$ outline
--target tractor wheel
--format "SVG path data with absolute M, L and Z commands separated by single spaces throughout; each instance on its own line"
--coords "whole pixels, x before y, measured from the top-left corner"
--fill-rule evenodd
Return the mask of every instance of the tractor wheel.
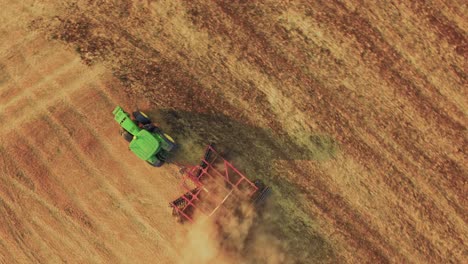
M 161 167 L 164 163 L 165 162 L 158 159 L 156 159 L 154 163 L 147 162 L 149 163 L 147 164 L 151 164 L 149 165 L 156 167 Z
M 144 113 L 140 111 L 135 111 L 134 113 L 133 111 L 133 116 L 135 119 L 137 121 L 143 125 L 150 124 L 151 122 L 151 121 L 148 116 Z
M 132 135 L 129 133 L 125 131 L 123 135 L 124 139 L 128 142 L 131 142 L 133 139 L 133 135 Z
M 126 131 L 127 130 L 121 129 L 120 133 L 124 139 L 128 142 L 131 142 L 133 139 L 133 135 Z
M 155 133 L 159 133 L 160 135 L 161 131 L 160 128 L 156 126 L 152 123 L 148 123 L 150 124 L 143 125 L 143 129 L 144 129 L 150 132 Z
M 167 151 L 170 152 L 175 149 L 176 145 L 177 146 L 174 139 L 168 135 L 164 133 L 162 134 L 161 135 L 164 140 L 168 145 Z
M 164 133 L 165 134 L 163 134 L 166 139 L 174 144 L 175 144 L 175 140 L 170 136 L 169 135 Z

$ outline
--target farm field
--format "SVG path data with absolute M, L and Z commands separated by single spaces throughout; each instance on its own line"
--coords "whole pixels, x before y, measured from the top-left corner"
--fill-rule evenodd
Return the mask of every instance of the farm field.
M 0 263 L 460 263 L 468 256 L 467 169 L 467 104 L 468 8 L 464 1 L 238 1 L 66 0 L 20 1 L 0 0 L 0 255 Z M 195 224 L 177 224 L 167 204 L 179 195 L 179 168 L 172 163 L 154 169 L 129 152 L 127 143 L 118 135 L 119 126 L 113 119 L 112 111 L 117 104 L 127 110 L 142 109 L 180 144 L 180 150 L 174 158 L 180 164 L 196 164 L 207 143 L 214 142 L 226 152 L 226 157 L 250 178 L 261 178 L 273 191 L 265 205 L 252 216 L 241 221 L 229 219 L 224 232 L 232 231 L 228 240 L 219 239 L 212 222 L 201 219 Z

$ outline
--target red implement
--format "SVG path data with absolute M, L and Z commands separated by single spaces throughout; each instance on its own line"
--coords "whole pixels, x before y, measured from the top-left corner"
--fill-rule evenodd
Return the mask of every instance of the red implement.
M 235 205 L 246 199 L 256 202 L 264 199 L 269 192 L 269 188 L 264 186 L 259 180 L 252 182 L 231 164 L 227 161 L 214 149 L 213 145 L 208 145 L 206 149 L 204 157 L 199 165 L 187 168 L 180 185 L 186 193 L 170 203 L 170 205 L 173 209 L 173 215 L 178 217 L 182 223 L 185 219 L 193 223 L 193 214 L 195 210 L 209 216 L 213 215 L 232 196 L 234 200 L 229 202 Z

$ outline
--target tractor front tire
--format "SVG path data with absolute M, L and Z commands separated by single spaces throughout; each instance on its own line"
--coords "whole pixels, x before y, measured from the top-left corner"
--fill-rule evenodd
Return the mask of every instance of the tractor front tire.
M 146 125 L 151 123 L 151 121 L 148 116 L 144 113 L 140 111 L 135 111 L 134 113 L 133 111 L 133 116 L 137 122 L 141 123 L 142 125 Z
M 128 142 L 131 142 L 133 139 L 133 135 L 132 135 L 126 131 L 125 130 L 122 134 L 123 138 Z

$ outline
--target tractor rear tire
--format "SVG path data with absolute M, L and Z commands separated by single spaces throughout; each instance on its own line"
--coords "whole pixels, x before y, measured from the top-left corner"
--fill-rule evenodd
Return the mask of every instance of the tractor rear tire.
M 153 163 L 148 162 L 148 164 L 149 164 L 154 167 L 161 167 L 164 163 L 165 162 L 158 159 L 155 159 L 157 160 Z
M 152 123 L 148 123 L 150 124 L 143 125 L 143 129 L 144 129 L 152 133 L 161 133 L 161 129 L 160 131 L 159 127 L 156 126 Z
M 170 152 L 175 149 L 177 145 L 176 144 L 173 138 L 168 135 L 164 133 L 160 134 L 163 139 L 168 145 L 169 147 L 165 150 L 169 152 Z
M 148 116 L 144 113 L 140 111 L 135 111 L 134 113 L 133 111 L 133 116 L 137 122 L 141 123 L 143 125 L 150 124 L 151 122 L 151 121 Z

